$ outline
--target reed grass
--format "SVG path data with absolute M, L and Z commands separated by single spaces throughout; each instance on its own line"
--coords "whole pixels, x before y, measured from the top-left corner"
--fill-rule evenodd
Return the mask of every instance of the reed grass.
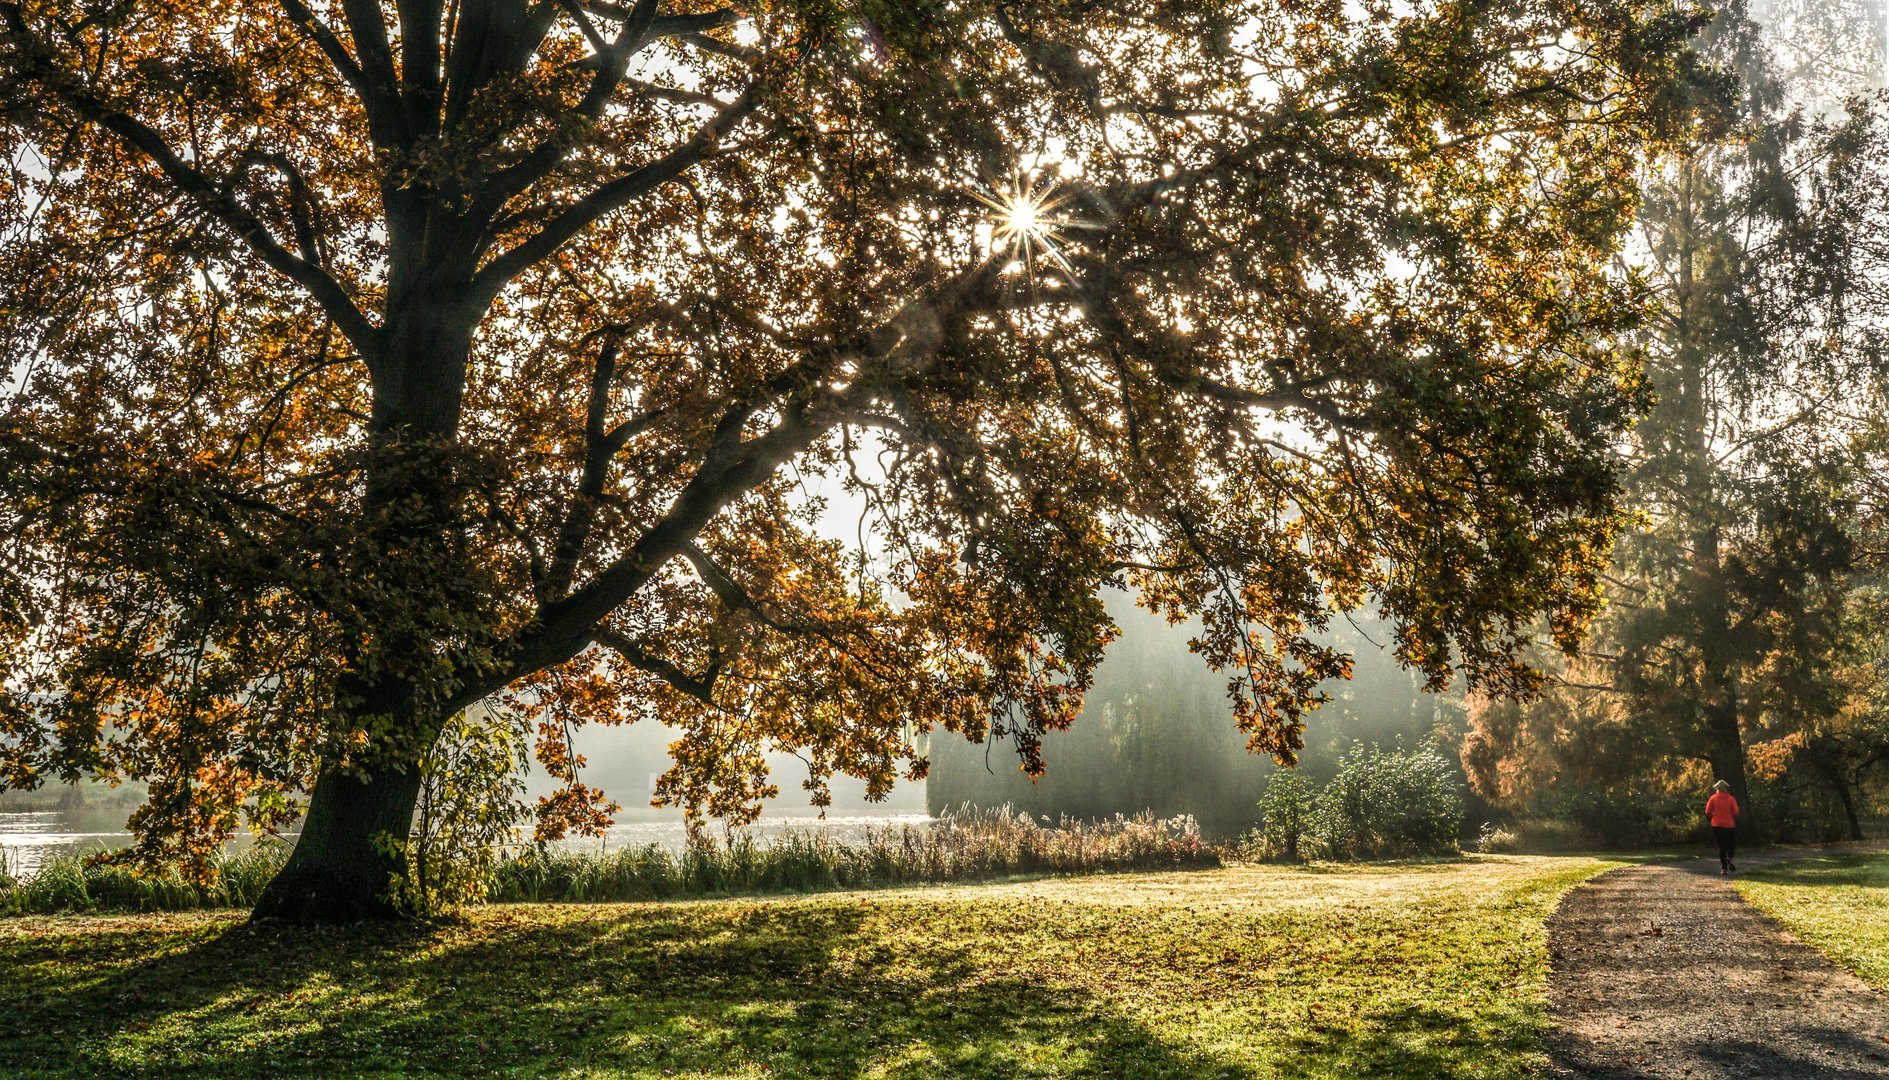
M 67 854 L 50 858 L 32 874 L 17 878 L 0 862 L 0 915 L 172 911 L 253 906 L 263 887 L 287 859 L 288 845 L 268 840 L 245 848 L 219 852 L 214 858 L 212 879 L 206 883 L 195 882 L 174 871 L 152 874 L 87 855 Z
M 868 888 L 983 880 L 1031 874 L 1064 874 L 1215 867 L 1222 864 L 1219 851 L 1203 840 L 1192 817 L 1158 819 L 1148 814 L 1091 822 L 1064 819 L 1053 826 L 1042 825 L 1027 815 L 1007 809 L 950 813 L 928 827 L 888 826 L 870 829 L 862 839 L 850 843 L 834 842 L 815 832 L 787 832 L 762 841 L 742 834 L 724 842 L 700 838 L 679 855 L 657 845 L 590 855 L 540 846 L 516 852 L 499 865 L 489 900 L 496 902 L 597 902 Z
M 1192 817 L 1159 819 L 1148 814 L 1091 822 L 1064 819 L 1051 826 L 1006 808 L 952 813 L 923 829 L 906 825 L 871 828 L 860 841 L 838 842 L 812 831 L 790 831 L 763 840 L 741 833 L 725 841 L 701 836 L 678 854 L 657 844 L 596 854 L 536 845 L 512 850 L 498 862 L 487 902 L 597 902 L 784 893 L 989 880 L 1026 875 L 1210 868 L 1222 865 L 1220 850 L 1203 840 Z M 0 864 L 0 915 L 57 914 L 71 912 L 151 912 L 251 906 L 288 854 L 286 844 L 268 843 L 218 854 L 212 882 L 196 884 L 175 873 L 145 874 L 88 856 L 66 855 L 50 859 L 33 874 L 15 881 Z

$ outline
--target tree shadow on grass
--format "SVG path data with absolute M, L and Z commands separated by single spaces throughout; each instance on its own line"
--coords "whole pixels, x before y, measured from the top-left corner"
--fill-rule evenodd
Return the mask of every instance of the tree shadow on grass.
M 1889 882 L 1889 851 L 1847 851 L 1820 855 L 1803 856 L 1766 865 L 1758 865 L 1746 875 L 1756 880 L 1784 885 L 1819 887 L 1851 887 Z
M 1312 1028 L 1267 1014 L 1265 985 L 1140 978 L 1140 969 L 1165 962 L 1162 952 L 1117 948 L 1122 939 L 1079 939 L 1033 952 L 1001 915 L 970 926 L 962 907 L 822 900 L 745 903 L 493 908 L 459 924 L 324 931 L 185 921 L 46 920 L 32 936 L 0 934 L 0 1076 L 260 1076 L 883 1077 L 895 1080 L 942 1077 L 1250 1078 L 1488 1076 L 1487 1060 L 1520 1061 L 1536 1048 L 1537 1030 L 1417 1002 Z
M 937 1076 L 1244 1077 L 1253 1073 L 1162 1038 L 1109 1004 L 1046 981 L 990 971 L 961 946 L 892 953 L 886 939 L 860 931 L 864 913 L 841 906 L 781 904 L 723 913 L 707 906 L 656 906 L 557 918 L 484 918 L 468 925 L 322 932 L 232 926 L 165 949 L 149 932 L 95 932 L 0 941 L 0 967 L 26 976 L 0 1000 L 0 1074 L 11 1076 L 558 1075 L 591 1076 Z
M 1382 1078 L 1400 1080 L 1454 1080 L 1535 1074 L 1522 1071 L 1547 1060 L 1541 1046 L 1545 1022 L 1530 1024 L 1510 1014 L 1495 1022 L 1473 1022 L 1459 1012 L 1417 1003 L 1407 1003 L 1397 1008 L 1376 1010 L 1361 1017 L 1361 1023 L 1321 1027 L 1290 1039 L 1291 1054 L 1282 1056 L 1265 1075 L 1283 1080 L 1310 1080 L 1334 1076 Z

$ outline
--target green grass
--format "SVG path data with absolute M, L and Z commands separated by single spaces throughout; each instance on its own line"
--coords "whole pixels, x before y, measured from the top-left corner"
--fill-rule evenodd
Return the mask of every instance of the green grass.
M 1889 991 L 1889 852 L 1859 852 L 1797 860 L 1755 870 L 1735 884 L 1744 897 L 1807 942 L 1878 989 Z
M 234 850 L 221 850 L 212 857 L 213 876 L 207 884 L 190 880 L 173 871 L 156 874 L 141 873 L 127 866 L 97 861 L 86 855 L 62 854 L 47 861 L 28 877 L 15 879 L 0 852 L 0 916 L 86 912 L 153 912 L 253 906 L 265 885 L 285 863 L 288 849 L 285 844 L 269 841 Z
M 1484 856 L 1455 861 L 1299 868 L 1252 866 L 771 899 L 571 906 L 492 906 L 440 925 L 341 931 L 250 928 L 238 913 L 20 918 L 0 922 L 0 1076 L 146 1076 L 979 1077 L 1523 1077 L 1540 1067 L 1547 965 L 1543 923 L 1566 888 L 1614 863 L 1588 858 Z

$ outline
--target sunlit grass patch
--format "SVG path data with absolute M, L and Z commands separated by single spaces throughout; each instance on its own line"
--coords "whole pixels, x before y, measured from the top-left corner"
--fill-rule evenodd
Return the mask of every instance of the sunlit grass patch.
M 1734 883 L 1744 897 L 1807 942 L 1878 989 L 1889 990 L 1889 852 L 1860 852 L 1796 860 L 1759 869 Z
M 1543 923 L 1565 889 L 1613 863 L 1596 859 L 1502 856 L 1384 866 L 1244 867 L 760 899 L 572 906 L 498 905 L 432 926 L 324 931 L 249 927 L 237 914 L 10 919 L 0 929 L 0 1076 L 264 1076 L 867 1077 L 900 1080 L 940 1077 L 1525 1077 L 1542 1064 L 1547 958 Z

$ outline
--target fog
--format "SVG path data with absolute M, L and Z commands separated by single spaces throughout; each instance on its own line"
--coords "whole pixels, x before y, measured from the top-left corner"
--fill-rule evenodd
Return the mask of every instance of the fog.
M 959 806 L 992 807 L 1009 804 L 1037 816 L 1088 818 L 1149 810 L 1159 815 L 1193 814 L 1209 832 L 1235 832 L 1253 823 L 1255 802 L 1273 765 L 1269 758 L 1250 753 L 1234 726 L 1223 675 L 1212 673 L 1186 646 L 1191 631 L 1136 607 L 1125 593 L 1108 596 L 1108 607 L 1124 632 L 1109 648 L 1081 716 L 1067 733 L 1051 733 L 1044 742 L 1048 773 L 1033 784 L 1023 772 L 1008 739 L 975 744 L 941 731 L 931 738 L 932 777 L 927 784 L 902 783 L 884 803 L 867 802 L 860 781 L 836 777 L 831 815 L 923 811 L 938 814 Z M 1301 768 L 1318 780 L 1328 777 L 1339 755 L 1355 741 L 1417 745 L 1435 736 L 1452 742 L 1461 734 L 1461 694 L 1429 695 L 1388 654 L 1389 628 L 1373 621 L 1340 622 L 1324 639 L 1357 655 L 1354 679 L 1325 686 L 1334 700 L 1309 716 Z M 640 723 L 616 728 L 586 728 L 576 734 L 577 749 L 589 759 L 582 780 L 601 787 L 623 806 L 622 820 L 681 819 L 680 809 L 649 807 L 656 779 L 669 764 L 666 746 L 675 736 L 660 724 Z M 763 817 L 816 814 L 801 786 L 805 767 L 789 754 L 769 759 L 782 795 L 766 804 Z M 549 791 L 551 780 L 534 772 L 532 794 Z

